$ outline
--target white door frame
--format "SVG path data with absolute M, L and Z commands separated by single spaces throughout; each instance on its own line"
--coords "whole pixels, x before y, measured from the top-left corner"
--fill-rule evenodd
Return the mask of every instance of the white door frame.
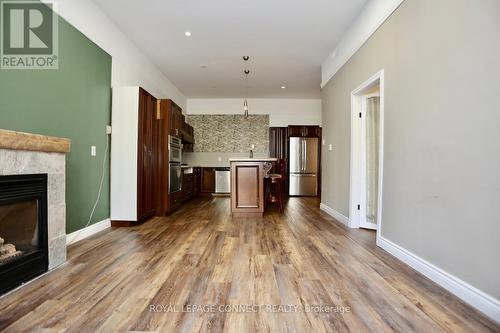
M 362 204 L 365 200 L 361 195 L 361 186 L 360 182 L 362 169 L 360 155 L 361 144 L 360 141 L 362 126 L 362 122 L 359 121 L 359 113 L 362 112 L 363 95 L 366 95 L 370 88 L 379 85 L 380 95 L 380 127 L 379 152 L 378 198 L 377 221 L 377 238 L 379 237 L 382 226 L 382 209 L 383 167 L 384 153 L 383 149 L 384 145 L 384 98 L 385 94 L 384 79 L 384 70 L 382 69 L 351 92 L 351 145 L 350 168 L 350 181 L 349 228 L 360 228 L 360 216 L 361 210 L 358 210 L 358 204 Z

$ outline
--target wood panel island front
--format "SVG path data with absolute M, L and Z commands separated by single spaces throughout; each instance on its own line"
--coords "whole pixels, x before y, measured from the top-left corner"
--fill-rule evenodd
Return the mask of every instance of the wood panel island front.
M 231 211 L 233 216 L 238 217 L 262 217 L 264 210 L 264 180 L 265 174 L 264 165 L 267 161 L 273 163 L 277 161 L 277 158 L 249 158 L 245 159 L 239 158 L 237 159 L 229 159 L 231 172 Z

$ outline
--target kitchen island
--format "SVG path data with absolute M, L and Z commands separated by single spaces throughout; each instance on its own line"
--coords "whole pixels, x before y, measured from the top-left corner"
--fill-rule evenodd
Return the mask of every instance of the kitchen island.
M 231 172 L 231 211 L 233 216 L 238 217 L 262 217 L 264 210 L 264 179 L 265 175 L 264 164 L 269 162 L 273 163 L 278 160 L 275 158 L 236 158 L 234 159 L 229 159 Z

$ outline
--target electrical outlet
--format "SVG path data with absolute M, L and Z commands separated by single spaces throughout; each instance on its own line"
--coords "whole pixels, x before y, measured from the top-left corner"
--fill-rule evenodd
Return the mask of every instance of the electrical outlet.
M 96 146 L 91 146 L 91 156 L 95 157 L 96 155 Z
M 221 162 L 222 161 L 222 157 L 218 157 L 218 161 Z
M 331 151 L 333 150 L 333 145 L 331 144 L 328 145 L 328 150 Z
M 106 125 L 105 133 L 109 135 L 112 133 L 112 127 L 110 125 Z

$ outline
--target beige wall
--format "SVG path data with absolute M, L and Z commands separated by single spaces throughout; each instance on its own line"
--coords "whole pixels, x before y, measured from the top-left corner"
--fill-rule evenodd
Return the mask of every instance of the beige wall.
M 325 151 L 323 158 L 323 203 L 347 216 L 349 212 L 350 107 L 350 92 L 381 69 L 385 69 L 385 125 L 382 236 L 500 300 L 500 266 L 497 261 L 500 250 L 500 0 L 406 0 L 322 90 L 322 112 L 323 134 L 327 144 L 333 143 L 333 152 Z

